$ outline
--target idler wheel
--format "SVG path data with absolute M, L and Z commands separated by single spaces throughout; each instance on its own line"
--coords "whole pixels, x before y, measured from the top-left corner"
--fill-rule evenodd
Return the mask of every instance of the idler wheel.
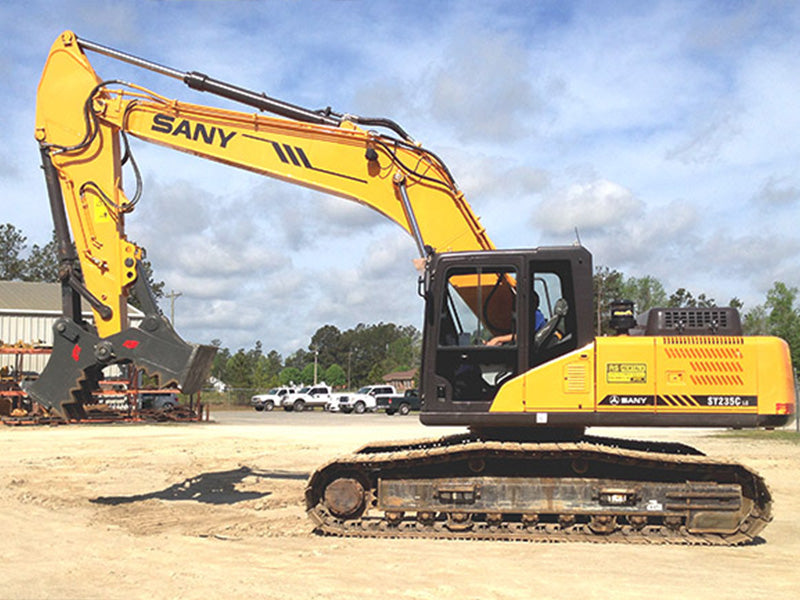
M 325 488 L 324 495 L 324 503 L 328 510 L 334 515 L 340 518 L 352 518 L 360 515 L 364 508 L 365 495 L 363 486 L 358 480 L 351 478 L 338 478 L 331 483 Z
M 384 517 L 385 515 L 386 522 L 389 526 L 394 527 L 398 526 L 403 520 L 404 516 L 404 511 L 386 511 Z
M 574 473 L 578 475 L 585 475 L 589 469 L 589 463 L 585 458 L 579 457 L 572 460 L 571 467 Z
M 562 530 L 567 529 L 573 526 L 576 522 L 576 518 L 574 514 L 562 514 L 558 516 L 558 522 Z
M 482 473 L 485 469 L 486 464 L 484 459 L 480 457 L 474 457 L 468 460 L 468 467 L 470 471 L 476 474 Z

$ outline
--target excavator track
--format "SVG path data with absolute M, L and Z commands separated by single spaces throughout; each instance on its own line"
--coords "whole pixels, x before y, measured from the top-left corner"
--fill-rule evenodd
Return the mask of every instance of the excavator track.
M 402 443 L 369 444 L 354 453 L 325 464 L 310 477 L 306 491 L 307 512 L 321 534 L 358 537 L 427 538 L 557 542 L 574 541 L 604 543 L 735 545 L 751 543 L 771 520 L 771 495 L 762 477 L 741 464 L 712 459 L 683 444 L 632 441 L 588 437 L 566 442 L 522 442 L 483 440 L 471 433 Z

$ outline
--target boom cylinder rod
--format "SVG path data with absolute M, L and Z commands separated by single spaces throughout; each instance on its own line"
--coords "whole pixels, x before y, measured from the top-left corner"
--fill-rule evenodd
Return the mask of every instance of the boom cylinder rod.
M 165 75 L 173 78 L 182 80 L 186 74 L 175 69 L 161 65 L 109 47 L 82 38 L 78 38 L 78 44 L 84 50 L 90 50 L 129 64 Z
M 40 151 L 42 162 L 42 168 L 44 172 L 57 244 L 57 254 L 59 261 L 59 278 L 61 282 L 62 302 L 62 314 L 79 324 L 82 319 L 80 297 L 71 285 L 69 280 L 78 259 L 72 242 L 61 189 L 57 173 L 47 148 L 41 147 Z
M 412 236 L 414 239 L 421 257 L 426 258 L 428 254 L 416 217 L 407 192 L 405 176 L 398 172 L 393 179 L 399 190 L 404 211 L 409 224 Z
M 79 38 L 78 43 L 82 49 L 91 51 L 167 76 L 184 81 L 190 88 L 211 93 L 265 111 L 289 118 L 301 121 L 333 126 L 341 125 L 341 119 L 335 116 L 314 111 L 272 98 L 263 93 L 256 92 L 214 79 L 202 73 L 196 72 L 184 72 L 87 40 Z

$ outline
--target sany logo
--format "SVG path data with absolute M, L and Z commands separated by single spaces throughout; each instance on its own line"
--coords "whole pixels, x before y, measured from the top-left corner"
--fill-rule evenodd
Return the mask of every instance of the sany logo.
M 187 119 L 183 119 L 177 122 L 175 117 L 161 113 L 157 113 L 153 118 L 153 124 L 150 130 L 162 133 L 169 134 L 173 136 L 184 136 L 187 140 L 201 141 L 208 145 L 212 145 L 218 143 L 221 148 L 226 148 L 227 144 L 236 134 L 236 132 L 225 133 L 221 127 L 213 126 L 209 128 L 202 123 L 193 123 Z

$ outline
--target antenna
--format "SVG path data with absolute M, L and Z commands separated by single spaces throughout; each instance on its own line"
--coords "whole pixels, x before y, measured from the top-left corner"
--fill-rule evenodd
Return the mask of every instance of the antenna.
M 582 246 L 582 245 L 579 234 L 578 228 L 577 225 L 574 229 L 575 231 L 576 239 L 576 243 L 578 246 Z

